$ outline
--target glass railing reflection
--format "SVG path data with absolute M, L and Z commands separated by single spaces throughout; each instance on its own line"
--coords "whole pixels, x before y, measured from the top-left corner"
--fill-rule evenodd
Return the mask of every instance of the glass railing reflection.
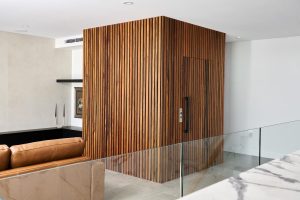
M 258 128 L 249 130 L 217 135 L 212 137 L 195 140 L 187 141 L 177 144 L 161 147 L 109 157 L 102 159 L 106 166 L 105 195 L 106 199 L 175 199 L 201 189 L 230 177 L 236 177 L 241 173 L 283 155 L 300 149 L 300 143 L 298 137 L 300 130 L 300 121 L 286 123 Z

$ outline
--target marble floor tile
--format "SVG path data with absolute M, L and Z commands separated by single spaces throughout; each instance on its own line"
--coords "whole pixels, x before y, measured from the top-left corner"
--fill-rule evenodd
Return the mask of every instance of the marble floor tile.
M 178 199 L 180 196 L 180 180 L 176 179 L 162 184 L 156 183 L 142 179 L 111 171 L 106 170 L 105 179 L 105 200 L 124 200 L 131 199 L 129 200 L 140 199 L 144 200 L 153 199 Z M 238 176 L 242 172 L 250 169 L 258 165 L 258 158 L 254 156 L 243 155 L 234 153 L 224 152 L 224 163 L 215 166 L 208 169 L 203 170 L 199 172 L 184 176 L 183 181 L 184 194 L 188 194 L 223 180 L 229 177 L 234 176 Z

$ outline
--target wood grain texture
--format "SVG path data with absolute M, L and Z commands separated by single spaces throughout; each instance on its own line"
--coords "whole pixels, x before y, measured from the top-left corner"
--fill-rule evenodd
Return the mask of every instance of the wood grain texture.
M 199 140 L 206 137 L 222 135 L 223 131 L 224 56 L 225 42 L 225 34 L 198 26 L 165 17 L 154 18 L 135 21 L 84 30 L 84 77 L 83 96 L 84 100 L 83 119 L 83 136 L 87 143 L 85 154 L 93 159 L 109 157 L 113 160 L 113 156 L 126 154 L 118 162 L 114 161 L 106 162 L 106 167 L 114 170 L 155 181 L 162 182 L 173 179 L 179 176 L 179 151 L 177 146 L 170 146 L 184 141 Z M 191 88 L 191 92 L 204 89 L 206 96 L 197 99 L 196 109 L 201 109 L 196 113 L 192 113 L 195 121 L 192 125 L 195 133 L 185 136 L 183 133 L 182 124 L 178 122 L 178 109 L 183 106 L 182 101 L 186 91 L 183 87 L 185 81 L 183 64 L 185 59 L 195 63 L 194 72 L 187 72 L 193 78 L 195 87 Z M 196 142 L 186 147 L 185 155 L 190 155 L 187 160 L 200 159 L 196 153 L 205 154 L 205 165 L 216 163 L 216 159 L 222 152 L 222 140 L 219 140 L 204 151 L 202 142 Z M 199 60 L 206 60 L 209 64 L 209 73 L 205 70 Z M 206 82 L 202 79 L 206 77 Z M 205 114 L 201 113 L 206 110 Z
M 225 35 L 225 34 L 169 18 L 165 18 L 163 25 L 164 29 L 163 40 L 166 44 L 163 47 L 163 60 L 165 63 L 163 67 L 163 91 L 162 95 L 164 100 L 163 105 L 165 115 L 162 123 L 164 127 L 163 128 L 162 144 L 165 145 L 172 144 L 184 141 L 182 131 L 182 124 L 178 123 L 178 116 L 173 114 L 178 112 L 178 108 L 182 107 L 182 99 L 184 96 L 184 89 L 181 84 L 185 85 L 187 80 L 183 80 L 182 73 L 182 67 L 184 64 L 184 59 L 189 60 L 193 59 L 206 60 L 209 62 L 209 74 L 208 81 L 210 82 L 208 86 L 208 113 L 207 124 L 208 124 L 206 137 L 223 134 L 223 122 L 224 70 Z

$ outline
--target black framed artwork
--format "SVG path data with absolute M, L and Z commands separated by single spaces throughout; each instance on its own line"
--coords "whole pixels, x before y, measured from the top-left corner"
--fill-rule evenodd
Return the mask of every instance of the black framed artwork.
M 78 118 L 82 118 L 83 103 L 82 92 L 82 87 L 75 87 L 75 116 L 73 117 Z

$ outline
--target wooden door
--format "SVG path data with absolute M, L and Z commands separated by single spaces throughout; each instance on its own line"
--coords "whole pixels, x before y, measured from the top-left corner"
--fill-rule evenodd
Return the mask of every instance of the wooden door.
M 197 58 L 183 57 L 182 74 L 182 83 L 183 127 L 182 140 L 183 144 L 184 174 L 188 174 L 193 173 L 222 162 L 223 142 L 222 136 L 216 138 L 216 135 L 220 135 L 218 125 L 221 121 L 222 116 L 218 114 L 217 110 L 219 107 L 220 91 L 219 86 L 222 80 L 217 75 L 218 65 L 211 61 Z
M 183 142 L 194 140 L 198 140 L 204 138 L 208 136 L 207 129 L 208 104 L 209 82 L 209 61 L 201 59 L 184 57 L 183 59 L 182 74 L 182 87 L 183 115 Z
M 201 170 L 207 167 L 208 154 L 207 156 L 208 149 L 207 142 L 204 138 L 207 138 L 208 134 L 208 119 L 207 121 L 208 113 L 208 105 L 209 101 L 208 97 L 209 89 L 209 61 L 201 59 L 184 57 L 183 59 L 182 74 L 182 87 L 183 115 L 183 131 L 182 135 L 183 145 L 184 170 L 184 174 L 188 174 L 196 172 Z

